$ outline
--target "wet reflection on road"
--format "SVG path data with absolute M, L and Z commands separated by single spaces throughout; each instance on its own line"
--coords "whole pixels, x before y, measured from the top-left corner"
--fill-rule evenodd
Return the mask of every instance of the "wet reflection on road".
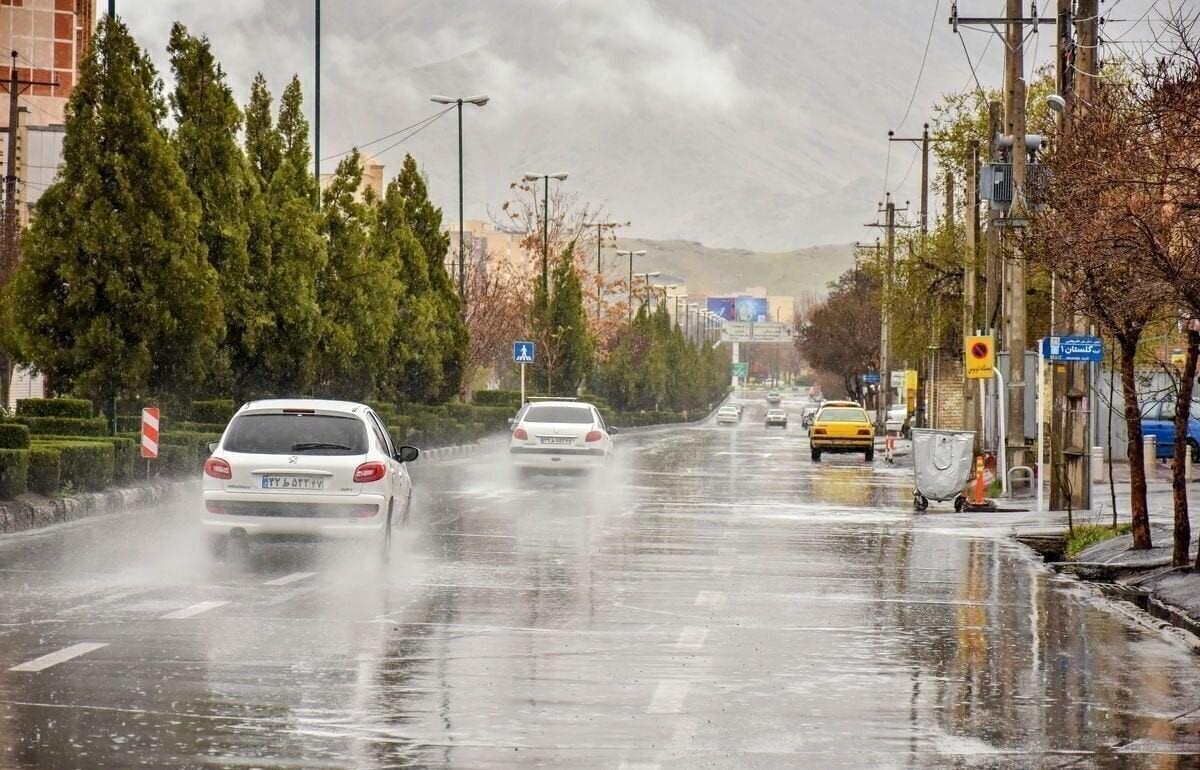
M 847 454 L 813 464 L 801 430 L 766 431 L 755 403 L 739 427 L 695 426 L 621 436 L 621 459 L 611 471 L 595 478 L 515 478 L 498 454 L 421 467 L 419 510 L 392 563 L 385 568 L 351 547 L 260 550 L 231 565 L 209 565 L 194 542 L 191 505 L 0 543 L 0 767 L 587 767 L 804 767 L 1195 767 L 1200 747 L 1200 684 L 1194 656 L 1182 642 L 1134 624 L 1086 589 L 1050 574 L 999 534 L 951 512 L 912 515 L 909 471 Z M 13 666 L 80 641 L 108 645 L 36 673 L 8 671 Z

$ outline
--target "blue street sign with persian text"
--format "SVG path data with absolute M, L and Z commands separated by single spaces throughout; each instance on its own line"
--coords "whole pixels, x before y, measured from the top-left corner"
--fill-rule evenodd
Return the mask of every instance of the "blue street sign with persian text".
M 1052 336 L 1041 339 L 1041 353 L 1044 358 L 1051 361 L 1100 362 L 1103 357 L 1103 343 L 1101 338 L 1096 336 Z

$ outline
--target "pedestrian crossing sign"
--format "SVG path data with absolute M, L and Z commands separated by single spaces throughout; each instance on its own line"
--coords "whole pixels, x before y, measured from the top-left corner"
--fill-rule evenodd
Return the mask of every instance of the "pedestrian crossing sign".
M 513 359 L 514 363 L 530 364 L 534 363 L 536 354 L 536 344 L 531 341 L 515 341 L 513 347 Z

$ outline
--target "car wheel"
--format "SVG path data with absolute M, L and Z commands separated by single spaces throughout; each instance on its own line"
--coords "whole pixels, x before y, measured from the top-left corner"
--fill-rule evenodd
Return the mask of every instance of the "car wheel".
M 822 454 L 821 450 L 814 448 L 811 453 L 812 461 L 815 462 L 821 462 L 821 454 Z
M 387 514 L 387 519 L 382 538 L 380 555 L 382 564 L 387 564 L 390 559 L 390 555 L 392 540 L 392 515 L 391 504 Z
M 210 556 L 215 559 L 221 561 L 225 560 L 228 555 L 228 537 L 224 535 L 216 535 L 208 537 L 208 545 Z

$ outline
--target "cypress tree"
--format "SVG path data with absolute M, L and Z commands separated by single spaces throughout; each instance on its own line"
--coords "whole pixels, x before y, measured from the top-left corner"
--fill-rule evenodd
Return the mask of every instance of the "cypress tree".
M 540 372 L 552 395 L 574 395 L 591 374 L 594 360 L 594 346 L 584 306 L 582 286 L 575 268 L 572 245 L 556 262 L 551 278 L 551 296 L 547 298 L 541 288 L 539 279 L 535 285 L 532 328 L 546 355 L 539 357 L 539 365 L 534 368 Z
M 11 302 L 25 309 L 16 320 L 23 358 L 44 372 L 62 389 L 72 388 L 108 406 L 117 395 L 151 393 L 187 396 L 206 378 L 221 331 L 221 308 L 216 276 L 200 238 L 201 211 L 161 124 L 166 112 L 162 86 L 148 56 L 134 42 L 123 22 L 107 17 L 101 21 L 67 108 L 62 169 L 38 202 L 24 249 L 24 257 L 12 284 Z
M 318 280 L 318 300 L 322 314 L 318 361 L 317 393 L 360 400 L 375 394 L 375 382 L 384 368 L 397 317 L 390 307 L 392 299 L 400 292 L 398 254 L 370 249 L 370 236 L 375 231 L 376 205 L 370 197 L 365 201 L 358 198 L 364 170 L 358 151 L 343 158 L 323 195 L 323 225 L 328 244 L 328 261 Z
M 468 345 L 467 329 L 463 320 L 461 304 L 454 286 L 445 266 L 450 241 L 449 236 L 442 228 L 442 213 L 429 199 L 426 183 L 411 155 L 406 155 L 402 169 L 396 181 L 398 192 L 405 202 L 405 218 L 413 234 L 421 246 L 425 259 L 425 272 L 435 314 L 435 327 L 438 343 L 435 349 L 426 353 L 438 356 L 442 377 L 438 387 L 429 400 L 436 402 L 448 400 L 458 394 L 465 374 Z
M 307 126 L 302 117 L 302 96 L 298 80 L 294 78 L 284 93 L 278 127 L 272 118 L 272 99 L 261 74 L 255 78 L 246 112 L 246 149 L 248 164 L 263 193 L 247 200 L 251 261 L 263 277 L 266 321 L 258 338 L 257 366 L 247 372 L 245 387 L 247 395 L 303 395 L 312 391 L 321 321 L 316 282 L 326 263 L 326 247 L 320 231 L 320 219 L 313 206 L 315 183 L 310 172 L 311 155 L 307 141 Z M 286 133 L 279 127 L 287 124 Z
M 213 370 L 211 388 L 217 392 L 230 392 L 240 400 L 254 376 L 261 333 L 270 320 L 266 312 L 262 263 L 251 264 L 249 214 L 258 210 L 254 199 L 260 193 L 237 140 L 242 115 L 219 64 L 215 61 L 208 38 L 190 36 L 183 25 L 177 22 L 172 28 L 168 48 L 176 84 L 170 100 L 177 121 L 172 140 L 181 166 L 201 207 L 200 236 L 207 249 L 208 260 L 216 272 L 224 313 L 225 338 Z

